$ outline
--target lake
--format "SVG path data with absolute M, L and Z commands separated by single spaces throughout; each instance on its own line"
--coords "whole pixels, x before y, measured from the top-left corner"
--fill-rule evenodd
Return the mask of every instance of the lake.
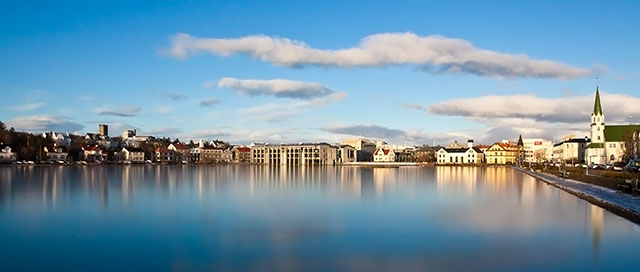
M 508 167 L 433 167 L 367 168 L 354 166 L 296 167 L 245 165 L 150 165 L 106 166 L 38 166 L 0 167 L 0 271 L 138 271 L 143 270 L 166 271 L 276 271 L 390 271 L 460 270 L 487 271 L 503 270 L 520 271 L 614 270 L 640 271 L 640 228 L 636 224 Z

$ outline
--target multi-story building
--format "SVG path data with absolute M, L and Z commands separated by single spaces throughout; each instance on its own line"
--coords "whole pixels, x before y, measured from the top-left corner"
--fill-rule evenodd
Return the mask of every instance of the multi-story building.
M 455 141 L 455 142 L 447 147 L 441 147 L 436 153 L 437 164 L 479 164 L 484 162 L 484 155 L 483 151 L 479 148 L 474 146 L 473 140 L 468 140 L 467 147 L 463 147 Z
M 564 138 L 562 142 L 554 144 L 552 157 L 553 161 L 558 162 L 565 162 L 573 164 L 580 163 L 584 163 L 585 159 L 586 149 L 590 141 L 589 138 L 575 138 L 573 134 Z
M 200 148 L 200 158 L 199 162 L 202 163 L 218 163 L 223 162 L 223 154 L 224 148 L 212 146 L 205 146 Z
M 396 155 L 393 149 L 387 148 L 378 148 L 374 153 L 374 162 L 395 162 L 396 160 Z
M 251 159 L 253 163 L 277 165 L 334 165 L 338 163 L 338 148 L 326 143 L 311 143 L 289 144 L 259 144 L 255 143 L 250 146 L 251 152 Z
M 532 163 L 536 162 L 540 163 L 544 161 L 548 161 L 552 160 L 553 154 L 553 145 L 551 140 L 545 139 L 523 139 L 523 143 L 524 161 L 527 162 Z
M 373 161 L 373 153 L 377 150 L 376 142 L 367 139 L 361 138 L 347 138 L 342 140 L 341 145 L 348 145 L 354 147 L 356 151 L 356 161 Z
M 145 161 L 145 157 L 144 150 L 140 148 L 132 147 L 123 147 L 120 154 L 121 154 L 121 160 L 128 161 L 136 163 L 141 163 Z
M 175 143 L 171 143 L 167 148 L 176 152 L 178 156 L 177 160 L 180 161 L 189 161 L 190 155 L 190 151 L 188 147 L 184 144 L 177 142 Z
M 518 159 L 519 149 L 517 145 L 506 140 L 502 141 L 494 144 L 484 152 L 485 156 L 485 160 L 487 164 L 516 164 Z
M 168 163 L 172 163 L 177 161 L 178 157 L 178 153 L 165 147 L 157 147 L 155 150 L 155 161 L 159 162 Z
M 251 150 L 249 147 L 243 146 L 234 146 L 232 150 L 233 154 L 231 159 L 235 162 L 240 162 L 242 163 L 247 162 L 251 162 Z
M 52 162 L 61 161 L 67 161 L 69 153 L 67 147 L 63 145 L 58 145 L 57 143 L 53 143 L 55 144 L 44 146 L 43 150 L 45 153 L 48 160 L 48 161 Z
M 338 150 L 338 159 L 339 163 L 347 163 L 356 162 L 357 160 L 357 150 L 353 147 L 349 145 L 341 145 L 339 149 Z
M 83 151 L 82 156 L 85 161 L 96 162 L 101 162 L 106 160 L 107 158 L 107 150 L 102 149 L 100 146 L 96 145 L 86 145 L 81 147 L 82 151 Z

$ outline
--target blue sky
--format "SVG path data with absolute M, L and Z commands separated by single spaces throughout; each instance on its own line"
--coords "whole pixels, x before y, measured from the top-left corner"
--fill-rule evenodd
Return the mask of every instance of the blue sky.
M 0 13 L 0 120 L 20 130 L 36 131 L 51 130 L 94 132 L 98 123 L 109 123 L 112 137 L 129 128 L 160 136 L 187 138 L 223 139 L 234 143 L 320 141 L 334 142 L 351 135 L 381 138 L 398 143 L 442 143 L 470 138 L 487 143 L 495 139 L 523 137 L 559 138 L 567 134 L 586 135 L 595 86 L 594 77 L 598 77 L 608 124 L 628 122 L 629 114 L 640 120 L 640 68 L 639 4 L 632 1 L 600 3 L 596 2 L 515 1 L 509 4 L 504 1 L 437 1 L 433 2 L 389 1 L 212 1 L 87 3 L 83 1 L 58 3 L 23 1 L 5 4 Z M 280 42 L 304 43 L 302 53 L 294 53 Z M 374 37 L 371 47 L 362 48 L 363 39 Z M 176 46 L 189 47 L 185 55 L 176 54 Z M 234 84 L 221 84 L 223 78 L 235 79 Z M 242 39 L 258 35 L 261 42 Z M 334 52 L 352 48 L 362 51 Z M 176 39 L 181 33 L 189 39 Z

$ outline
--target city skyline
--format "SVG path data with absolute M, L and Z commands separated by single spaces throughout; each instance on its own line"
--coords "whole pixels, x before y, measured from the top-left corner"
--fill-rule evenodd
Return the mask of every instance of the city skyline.
M 608 124 L 623 124 L 640 118 L 640 99 L 636 93 L 640 81 L 639 56 L 631 54 L 640 43 L 633 27 L 638 25 L 639 4 L 618 2 L 604 6 L 592 1 L 577 5 L 548 2 L 540 3 L 413 3 L 391 7 L 382 3 L 339 3 L 341 10 L 329 3 L 272 2 L 268 5 L 227 3 L 183 3 L 171 8 L 134 3 L 121 10 L 116 3 L 107 8 L 86 3 L 67 10 L 71 2 L 31 11 L 29 3 L 12 3 L 3 13 L 0 47 L 0 86 L 5 98 L 0 103 L 0 120 L 17 129 L 28 131 L 94 132 L 100 122 L 109 124 L 112 137 L 127 129 L 137 129 L 141 133 L 182 139 L 222 139 L 238 145 L 253 142 L 338 142 L 343 138 L 359 136 L 409 144 L 445 144 L 454 139 L 473 138 L 482 143 L 522 136 L 560 139 L 569 134 L 587 136 L 597 79 Z

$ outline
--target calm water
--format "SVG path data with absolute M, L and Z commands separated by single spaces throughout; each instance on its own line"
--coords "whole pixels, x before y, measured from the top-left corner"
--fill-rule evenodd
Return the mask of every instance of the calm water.
M 510 168 L 440 167 L 404 167 L 396 169 L 345 167 L 304 168 L 305 167 L 234 166 L 108 166 L 86 167 L 0 167 L 0 271 L 47 270 L 121 271 L 126 270 L 188 271 L 195 270 L 302 270 L 327 271 L 337 270 L 396 271 L 427 270 L 503 270 L 524 271 L 609 270 L 640 271 L 640 228 L 635 224 Z

